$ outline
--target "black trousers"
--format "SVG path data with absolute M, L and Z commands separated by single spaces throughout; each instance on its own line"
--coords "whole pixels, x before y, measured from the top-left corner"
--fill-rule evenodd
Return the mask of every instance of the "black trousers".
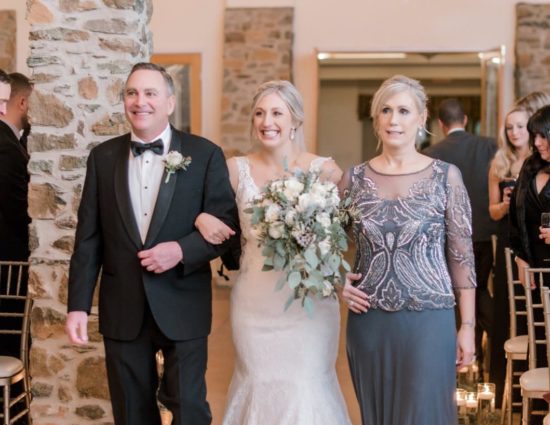
M 483 363 L 482 340 L 483 332 L 487 333 L 489 344 L 488 348 L 490 353 L 490 345 L 492 337 L 493 323 L 493 300 L 488 290 L 488 281 L 493 265 L 493 251 L 491 241 L 473 242 L 475 261 L 476 281 L 477 285 L 476 292 L 476 319 L 475 334 L 476 354 L 480 369 L 480 378 L 483 372 Z
M 158 327 L 148 307 L 146 310 L 142 330 L 134 341 L 122 341 L 104 338 L 108 379 L 115 425 L 160 425 L 161 421 L 157 400 L 158 389 L 158 399 L 172 412 L 174 425 L 211 425 L 211 413 L 206 397 L 206 384 L 205 377 L 207 358 L 207 337 L 183 341 L 174 341 L 167 338 Z M 157 350 L 162 350 L 164 358 L 164 373 L 159 387 L 155 357 Z

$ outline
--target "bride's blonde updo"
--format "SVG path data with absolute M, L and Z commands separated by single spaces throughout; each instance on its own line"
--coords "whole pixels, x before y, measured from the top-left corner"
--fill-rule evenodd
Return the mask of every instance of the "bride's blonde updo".
M 303 128 L 303 124 L 305 116 L 302 97 L 293 84 L 286 80 L 273 80 L 264 83 L 259 86 L 253 98 L 250 121 L 250 136 L 254 139 L 254 112 L 259 102 L 266 96 L 273 93 L 277 93 L 289 109 L 292 119 L 294 130 L 295 128 L 293 142 L 301 151 L 305 151 L 305 146 Z

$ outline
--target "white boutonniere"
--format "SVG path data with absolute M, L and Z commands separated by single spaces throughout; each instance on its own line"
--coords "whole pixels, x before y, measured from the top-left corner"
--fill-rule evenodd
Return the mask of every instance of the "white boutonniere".
M 166 175 L 165 183 L 168 183 L 171 175 L 180 170 L 187 170 L 187 168 L 191 163 L 192 159 L 190 156 L 184 157 L 180 152 L 176 151 L 169 151 L 164 160 Z

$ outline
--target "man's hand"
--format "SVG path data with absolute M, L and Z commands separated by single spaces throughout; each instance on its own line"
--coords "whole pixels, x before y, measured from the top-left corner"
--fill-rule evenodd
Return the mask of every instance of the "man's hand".
M 86 312 L 82 311 L 73 311 L 68 313 L 66 321 L 65 329 L 68 335 L 70 340 L 72 344 L 82 345 L 87 344 L 89 340 L 88 335 L 87 328 L 88 316 Z
M 138 256 L 141 261 L 141 265 L 149 271 L 159 274 L 164 272 L 176 266 L 183 258 L 183 254 L 180 246 L 177 242 L 171 241 L 173 242 L 166 242 L 160 243 L 148 250 L 138 252 Z

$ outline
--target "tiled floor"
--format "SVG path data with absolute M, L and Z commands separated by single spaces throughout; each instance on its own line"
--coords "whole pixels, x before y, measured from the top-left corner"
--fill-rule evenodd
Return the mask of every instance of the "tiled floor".
M 229 318 L 229 300 L 230 288 L 214 285 L 213 306 L 214 312 L 212 332 L 209 339 L 209 356 L 207 376 L 208 398 L 213 416 L 213 425 L 220 425 L 222 421 L 227 391 L 233 370 L 234 354 L 231 336 L 231 330 Z M 360 416 L 351 381 L 343 344 L 343 330 L 342 328 L 340 342 L 340 350 L 336 367 L 343 393 L 348 405 L 350 416 L 354 425 L 360 425 Z M 171 424 L 168 414 L 163 419 L 163 425 Z M 342 309 L 342 327 L 345 323 L 345 313 L 346 309 Z

